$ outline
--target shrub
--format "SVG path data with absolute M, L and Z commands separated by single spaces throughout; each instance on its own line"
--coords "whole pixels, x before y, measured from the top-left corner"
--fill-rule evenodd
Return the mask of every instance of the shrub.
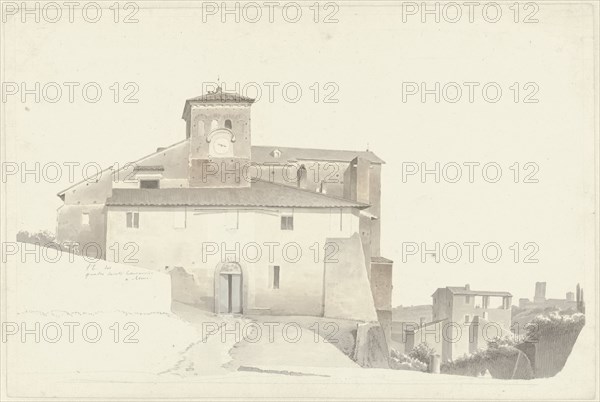
M 16 236 L 16 239 L 18 242 L 35 244 L 40 246 L 44 246 L 55 241 L 55 235 L 48 231 L 44 230 L 45 231 L 33 232 L 31 233 L 27 231 L 19 231 Z
M 441 369 L 441 373 L 473 376 L 481 376 L 487 371 L 495 378 L 502 378 L 507 379 L 512 378 L 529 379 L 533 377 L 533 373 L 530 364 L 529 359 L 515 347 L 516 343 L 512 337 L 505 337 L 501 338 L 496 338 L 488 342 L 488 348 L 484 350 L 480 350 L 470 355 L 466 355 L 451 362 L 442 363 Z M 519 354 L 522 354 L 518 360 Z
M 409 352 L 408 356 L 421 362 L 428 366 L 430 358 L 436 351 L 426 343 L 421 343 L 414 348 Z
M 526 332 L 525 342 L 536 342 L 541 334 L 551 331 L 556 336 L 560 334 L 574 331 L 579 332 L 585 324 L 585 315 L 581 313 L 572 313 L 568 311 L 560 312 L 555 311 L 548 314 L 536 316 L 525 328 Z
M 391 353 L 390 366 L 392 369 L 403 370 L 418 371 L 427 372 L 428 365 L 419 360 L 398 352 L 396 350 L 392 349 Z

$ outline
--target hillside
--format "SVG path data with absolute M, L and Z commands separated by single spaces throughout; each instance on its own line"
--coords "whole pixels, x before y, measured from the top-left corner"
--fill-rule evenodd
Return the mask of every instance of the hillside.
M 419 323 L 421 317 L 425 318 L 426 322 L 432 321 L 432 305 L 417 305 L 415 306 L 397 306 L 392 309 L 392 320 L 395 322 L 414 322 Z

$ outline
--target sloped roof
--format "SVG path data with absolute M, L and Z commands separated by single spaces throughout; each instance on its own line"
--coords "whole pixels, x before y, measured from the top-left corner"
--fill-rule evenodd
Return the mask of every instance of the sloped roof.
M 187 142 L 189 142 L 189 139 L 184 139 L 168 146 L 157 149 L 156 151 L 146 155 L 134 161 L 122 165 L 115 171 L 122 171 L 133 164 L 135 166 L 142 161 L 159 153 L 169 150 Z M 61 191 L 56 195 L 63 199 L 64 194 L 69 190 L 84 183 L 88 183 L 87 179 L 82 179 Z M 112 165 L 104 169 L 100 172 L 100 176 L 110 171 L 113 171 L 113 166 L 119 166 L 117 162 L 115 165 Z
M 349 162 L 357 157 L 361 157 L 373 163 L 381 164 L 386 163 L 371 151 L 332 150 L 309 148 L 300 148 L 269 146 L 258 146 L 254 145 L 251 149 L 252 157 L 252 162 L 263 163 L 286 163 L 290 161 L 310 160 L 323 161 Z M 273 150 L 279 150 L 281 153 L 278 158 L 273 155 Z
M 416 328 L 411 328 L 405 329 L 406 334 L 407 333 L 413 333 L 417 332 L 421 330 L 448 320 L 447 318 L 443 318 L 437 320 L 425 323 Z
M 217 87 L 216 91 L 212 92 L 192 98 L 186 100 L 186 102 L 209 103 L 252 103 L 256 100 L 237 93 L 231 92 L 223 92 L 221 87 Z
M 367 208 L 369 205 L 310 191 L 264 181 L 257 181 L 249 187 L 241 188 L 177 188 L 155 189 L 113 189 L 112 196 L 107 199 L 106 206 L 203 206 L 210 207 L 216 206 L 237 207 L 271 207 L 294 208 Z
M 373 163 L 386 163 L 370 151 L 330 150 L 322 149 L 289 147 L 267 146 L 259 146 L 253 145 L 251 148 L 251 158 L 253 162 L 260 163 L 287 163 L 291 161 L 313 160 L 320 161 L 334 161 L 349 162 L 358 156 L 362 157 Z M 143 162 L 146 159 L 159 153 L 167 151 L 179 145 L 189 142 L 189 138 L 167 146 L 163 147 L 132 162 L 121 165 L 119 171 L 132 164 L 136 165 Z M 87 183 L 87 180 L 80 180 L 56 194 L 61 197 L 69 190 L 83 183 Z M 276 149 L 281 151 L 281 155 L 278 159 L 271 155 L 272 151 Z M 101 175 L 112 170 L 112 166 L 102 170 Z M 146 166 L 138 165 L 141 169 Z
M 164 171 L 164 166 L 160 165 L 136 165 L 133 170 L 136 171 Z

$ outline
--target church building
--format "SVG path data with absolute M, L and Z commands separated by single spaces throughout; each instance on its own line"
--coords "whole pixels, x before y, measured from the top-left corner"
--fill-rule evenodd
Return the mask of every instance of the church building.
M 218 89 L 186 101 L 182 116 L 186 123 L 185 139 L 128 164 L 106 169 L 94 182 L 82 181 L 57 194 L 64 203 L 58 210 L 57 241 L 76 245 L 78 253 L 170 273 L 172 280 L 172 298 L 218 314 L 310 315 L 381 323 L 388 340 L 391 332 L 392 263 L 380 254 L 381 207 L 381 170 L 384 162 L 372 152 L 252 145 L 251 110 L 253 99 Z

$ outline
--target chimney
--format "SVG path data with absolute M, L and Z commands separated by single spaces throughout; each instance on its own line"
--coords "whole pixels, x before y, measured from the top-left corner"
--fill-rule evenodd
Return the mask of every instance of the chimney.
M 465 286 L 465 290 L 470 291 L 470 284 L 466 284 Z
M 302 165 L 298 168 L 297 173 L 297 187 L 302 189 L 306 189 L 307 187 L 307 170 L 304 165 Z

